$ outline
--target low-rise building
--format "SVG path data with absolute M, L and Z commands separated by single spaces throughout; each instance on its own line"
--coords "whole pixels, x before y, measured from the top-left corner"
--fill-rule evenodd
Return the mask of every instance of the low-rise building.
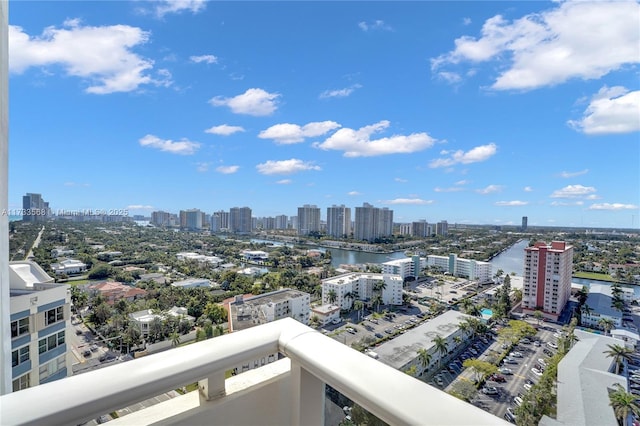
M 244 250 L 240 253 L 244 259 L 248 261 L 263 261 L 267 260 L 269 256 L 267 252 L 255 250 Z
M 78 260 L 72 259 L 66 259 L 58 263 L 51 264 L 51 268 L 55 275 L 63 275 L 61 274 L 69 275 L 78 274 L 86 272 L 87 268 L 86 264 Z
M 382 263 L 381 265 L 383 274 L 391 274 L 400 275 L 403 280 L 409 277 L 418 277 L 423 268 L 427 266 L 427 259 L 414 255 L 414 256 L 401 259 L 397 259 Z
M 238 295 L 233 302 L 228 303 L 229 315 L 229 329 L 231 332 L 240 330 L 287 317 L 293 318 L 307 325 L 310 318 L 310 294 L 296 290 L 288 289 L 284 289 L 246 298 Z
M 141 274 L 139 280 L 142 281 L 153 281 L 159 284 L 166 284 L 167 280 L 167 279 L 164 274 L 158 273 L 150 273 L 148 274 Z
M 41 384 L 72 375 L 72 355 L 70 347 L 67 343 L 67 332 L 70 328 L 70 293 L 69 286 L 65 284 L 54 284 L 53 279 L 38 265 L 32 261 L 10 262 L 9 274 L 10 282 L 10 316 L 13 392 Z
M 163 321 L 170 317 L 176 318 L 180 320 L 187 320 L 192 326 L 195 322 L 195 317 L 188 315 L 187 308 L 174 306 L 170 310 L 159 313 L 151 309 L 134 312 L 129 315 L 130 319 L 139 326 L 142 336 L 147 337 L 149 333 L 150 324 L 156 319 Z
M 406 371 L 415 366 L 417 375 L 430 372 L 433 367 L 441 363 L 440 358 L 446 358 L 460 347 L 466 345 L 469 337 L 469 332 L 463 332 L 458 325 L 472 317 L 454 310 L 450 310 L 418 326 L 408 330 L 393 339 L 378 346 L 374 351 L 378 356 L 378 360 L 401 371 Z M 431 356 L 430 365 L 423 366 L 418 354 L 419 349 L 426 349 Z M 440 352 L 433 341 L 438 336 L 446 340 L 447 353 Z
M 191 278 L 175 282 L 170 285 L 175 287 L 186 288 L 209 287 L 213 286 L 212 285 L 210 280 L 203 278 Z
M 102 282 L 104 283 L 95 284 L 88 286 L 88 290 L 91 295 L 95 295 L 100 294 L 104 299 L 107 304 L 112 305 L 122 299 L 129 301 L 135 301 L 136 299 L 144 297 L 147 293 L 145 290 L 134 287 L 117 282 Z
M 311 315 L 317 317 L 318 321 L 321 325 L 325 325 L 331 323 L 331 322 L 340 318 L 340 312 L 341 310 L 339 306 L 331 304 L 325 304 L 311 308 Z
M 206 263 L 211 265 L 215 267 L 223 263 L 223 259 L 216 256 L 209 256 L 196 253 L 192 252 L 181 252 L 176 254 L 177 259 L 185 261 L 190 260 L 196 261 L 202 263 Z
M 74 250 L 67 249 L 66 247 L 55 247 L 57 248 L 51 250 L 51 256 L 55 258 L 74 255 Z
M 334 304 L 346 310 L 351 308 L 355 300 L 362 300 L 372 305 L 377 292 L 381 297 L 381 303 L 387 305 L 401 305 L 403 302 L 402 298 L 403 280 L 400 275 L 396 275 L 377 273 L 347 273 L 322 280 L 322 304 Z
M 622 328 L 623 312 L 612 307 L 612 294 L 610 285 L 598 284 L 590 284 L 588 297 L 581 315 L 581 324 L 586 327 L 602 329 L 600 322 L 601 318 L 608 318 L 613 322 L 614 328 Z
M 448 256 L 443 256 L 431 255 L 427 256 L 427 266 L 438 267 L 442 272 L 447 272 L 451 275 L 481 282 L 487 282 L 491 281 L 492 275 L 492 267 L 491 263 L 469 259 L 460 258 L 455 254 L 451 254 Z

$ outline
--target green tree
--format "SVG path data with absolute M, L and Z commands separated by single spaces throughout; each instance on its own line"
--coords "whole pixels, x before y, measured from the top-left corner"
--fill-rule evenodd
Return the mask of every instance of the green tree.
M 613 319 L 606 317 L 601 317 L 598 321 L 598 325 L 605 331 L 605 335 L 609 334 L 612 329 L 614 328 L 615 324 L 613 320 Z
M 417 350 L 418 360 L 423 370 L 422 374 L 424 374 L 424 372 L 428 372 L 431 362 L 432 358 L 432 354 L 426 349 L 425 348 L 421 348 Z
M 362 312 L 364 308 L 364 304 L 362 301 L 358 300 L 357 299 L 354 303 L 354 308 L 358 313 L 358 323 L 361 319 L 362 317 Z
M 172 332 L 170 336 L 172 345 L 174 347 L 178 346 L 180 343 L 180 334 L 174 331 L 175 332 Z
M 219 324 L 227 320 L 227 312 L 225 308 L 219 304 L 211 302 L 208 302 L 204 310 L 204 316 L 214 323 Z
M 443 358 L 447 355 L 448 351 L 447 342 L 447 340 L 441 336 L 436 336 L 433 340 L 435 350 L 440 354 L 438 361 L 439 368 L 441 368 Z
M 327 299 L 330 304 L 335 304 L 335 303 L 337 300 L 337 295 L 335 290 L 333 289 L 332 289 L 328 291 L 327 295 Z
M 636 401 L 637 396 L 628 392 L 618 383 L 614 384 L 615 390 L 609 393 L 609 404 L 613 409 L 616 418 L 620 426 L 626 425 L 628 417 L 632 413 L 636 416 L 640 416 L 640 407 Z
M 616 365 L 615 374 L 619 374 L 621 365 L 622 366 L 626 360 L 627 361 L 631 360 L 631 354 L 635 351 L 622 345 L 613 344 L 609 344 L 606 346 L 610 349 L 604 351 L 604 354 L 613 359 Z
M 475 383 L 479 383 L 486 377 L 492 374 L 497 373 L 498 369 L 495 365 L 488 362 L 475 359 L 471 358 L 464 361 L 463 366 L 470 369 L 474 373 L 474 377 Z
M 544 317 L 544 315 L 541 310 L 535 310 L 533 315 L 536 320 L 538 325 L 540 325 L 541 324 Z

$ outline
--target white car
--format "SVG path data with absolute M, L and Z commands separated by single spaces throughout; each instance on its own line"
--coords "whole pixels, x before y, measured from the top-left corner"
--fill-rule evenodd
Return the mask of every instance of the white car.
M 543 367 L 546 367 L 547 366 L 547 362 L 543 358 L 539 358 L 538 361 Z
M 517 406 L 521 406 L 521 405 L 523 402 L 522 398 L 521 398 L 517 396 L 514 398 L 514 402 Z
M 511 357 L 519 358 L 523 358 L 523 357 L 522 353 L 518 352 L 512 352 L 508 355 Z
M 538 347 L 542 346 L 541 345 L 540 341 L 536 340 L 535 342 L 534 340 L 534 346 Z
M 512 370 L 508 368 L 504 367 L 499 369 L 499 372 L 502 374 L 510 375 L 513 374 Z
M 558 347 L 556 343 L 552 342 L 548 342 L 547 345 L 552 348 L 554 349 L 558 349 Z
M 535 368 L 531 368 L 532 373 L 536 375 L 537 376 L 542 376 L 543 372 L 540 370 L 534 367 Z
M 497 388 L 493 386 L 488 386 L 490 387 L 484 387 L 481 392 L 487 395 L 496 395 L 498 394 L 498 390 Z
M 532 386 L 531 384 L 527 383 L 524 384 L 524 389 L 528 391 L 529 390 L 531 390 Z

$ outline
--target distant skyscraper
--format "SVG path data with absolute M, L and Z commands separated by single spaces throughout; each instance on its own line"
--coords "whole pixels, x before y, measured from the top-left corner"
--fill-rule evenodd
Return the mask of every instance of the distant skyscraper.
M 429 231 L 429 225 L 426 220 L 421 220 L 417 222 L 412 222 L 411 227 L 411 234 L 412 236 L 421 237 L 426 237 L 430 236 Z
M 167 212 L 161 211 L 154 211 L 151 215 L 151 224 L 155 225 L 156 226 L 166 227 L 171 226 L 171 220 L 172 214 Z
M 321 216 L 320 209 L 315 205 L 310 205 L 306 204 L 303 206 L 298 208 L 298 225 L 297 230 L 299 235 L 308 235 L 311 233 L 320 231 L 320 222 Z
M 185 211 L 180 211 L 181 225 L 182 228 L 194 231 L 202 229 L 202 212 L 198 209 L 189 209 Z
M 23 198 L 23 221 L 28 222 L 36 222 L 45 221 L 49 215 L 49 203 L 43 200 L 41 194 L 31 193 L 27 193 Z
M 229 212 L 229 230 L 234 233 L 250 233 L 252 229 L 252 210 L 248 207 L 232 207 Z
M 356 240 L 373 241 L 379 238 L 392 235 L 393 231 L 393 211 L 386 208 L 377 208 L 367 203 L 363 203 L 363 207 L 356 207 L 354 230 L 354 236 Z
M 229 212 L 223 210 L 214 212 L 211 216 L 211 232 L 219 232 L 223 230 L 229 230 Z
M 285 215 L 279 215 L 275 217 L 275 229 L 287 229 L 288 225 L 288 217 Z
M 327 208 L 327 234 L 333 237 L 340 238 L 349 236 L 351 232 L 351 209 L 342 205 L 338 206 L 334 205 Z
M 522 219 L 522 224 L 521 229 L 522 231 L 526 231 L 528 226 L 528 218 L 527 216 L 523 216 Z
M 525 248 L 524 274 L 522 306 L 524 313 L 531 313 L 540 308 L 546 317 L 557 320 L 570 296 L 571 290 L 573 255 L 573 247 L 559 241 L 554 241 L 550 244 L 544 243 L 537 243 L 533 246 Z
M 436 235 L 441 236 L 447 236 L 448 234 L 448 225 L 447 221 L 441 221 L 436 224 Z

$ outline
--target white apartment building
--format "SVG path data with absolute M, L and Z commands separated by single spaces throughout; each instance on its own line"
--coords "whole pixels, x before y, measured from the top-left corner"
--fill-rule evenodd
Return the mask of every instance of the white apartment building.
M 69 286 L 65 284 L 54 284 L 53 279 L 38 265 L 32 261 L 18 261 L 9 263 L 10 287 L 10 314 L 12 365 L 13 392 L 72 375 L 72 361 L 70 347 L 66 344 L 67 332 L 70 328 L 70 295 Z
M 249 328 L 261 324 L 274 321 L 283 318 L 290 317 L 304 324 L 308 324 L 310 317 L 310 294 L 296 290 L 288 289 L 284 289 L 242 299 L 242 296 L 236 296 L 235 300 L 229 303 L 229 328 L 231 332 Z
M 588 297 L 586 303 L 589 309 L 582 312 L 581 317 L 581 324 L 586 327 L 603 329 L 599 322 L 602 318 L 607 318 L 613 321 L 614 328 L 622 328 L 623 313 L 613 308 L 611 304 L 613 297 L 610 285 L 598 284 L 591 284 L 589 287 Z M 632 296 L 634 290 L 628 289 Z M 623 295 L 626 293 L 623 291 Z
M 403 279 L 399 275 L 368 273 L 347 273 L 322 280 L 322 304 L 328 304 L 330 303 L 338 306 L 342 309 L 350 309 L 356 299 L 371 303 L 375 293 L 374 287 L 382 282 L 384 286 L 381 293 L 382 299 L 382 304 L 393 305 L 402 305 L 402 299 Z M 335 292 L 336 300 L 331 302 L 330 298 L 331 291 Z M 344 297 L 349 294 L 353 297 Z
M 161 313 L 157 313 L 151 309 L 134 312 L 129 315 L 130 319 L 138 325 L 143 337 L 147 337 L 149 333 L 150 325 L 155 319 L 164 320 L 170 317 L 179 318 L 180 320 L 185 319 L 193 325 L 195 322 L 195 317 L 188 315 L 188 310 L 184 307 L 175 307 L 175 306 L 167 311 Z
M 332 237 L 341 238 L 345 236 L 349 236 L 351 232 L 351 209 L 342 205 L 335 205 L 327 208 L 327 234 Z
M 525 248 L 524 277 L 522 306 L 523 312 L 528 314 L 532 313 L 537 309 L 541 309 L 546 318 L 557 320 L 568 300 L 571 292 L 572 269 L 573 263 L 573 247 L 561 241 L 554 241 L 549 244 L 543 242 L 537 243 L 533 246 Z
M 321 216 L 320 209 L 315 205 L 310 205 L 306 204 L 303 206 L 298 208 L 298 218 L 297 229 L 298 235 L 308 235 L 311 233 L 320 231 Z
M 325 325 L 330 323 L 335 320 L 339 320 L 341 310 L 339 306 L 331 304 L 325 304 L 315 307 L 311 308 L 312 316 L 317 316 L 318 320 L 321 325 Z
M 210 280 L 203 278 L 191 278 L 180 281 L 170 284 L 174 287 L 187 288 L 208 287 L 212 287 L 212 284 Z
M 429 255 L 427 258 L 427 266 L 432 266 L 436 267 L 457 277 L 461 277 L 482 282 L 490 281 L 492 276 L 492 267 L 491 263 L 469 259 L 458 258 L 456 254 L 451 254 L 448 256 L 443 256 Z
M 414 256 L 401 259 L 397 259 L 382 263 L 381 265 L 383 274 L 389 274 L 400 275 L 403 280 L 410 276 L 414 277 L 418 277 L 423 268 L 427 266 L 427 259 L 414 255 Z
M 83 273 L 87 270 L 87 265 L 79 260 L 71 259 L 67 259 L 57 263 L 51 264 L 51 268 L 55 275 L 60 275 L 65 274 L 67 275 Z

